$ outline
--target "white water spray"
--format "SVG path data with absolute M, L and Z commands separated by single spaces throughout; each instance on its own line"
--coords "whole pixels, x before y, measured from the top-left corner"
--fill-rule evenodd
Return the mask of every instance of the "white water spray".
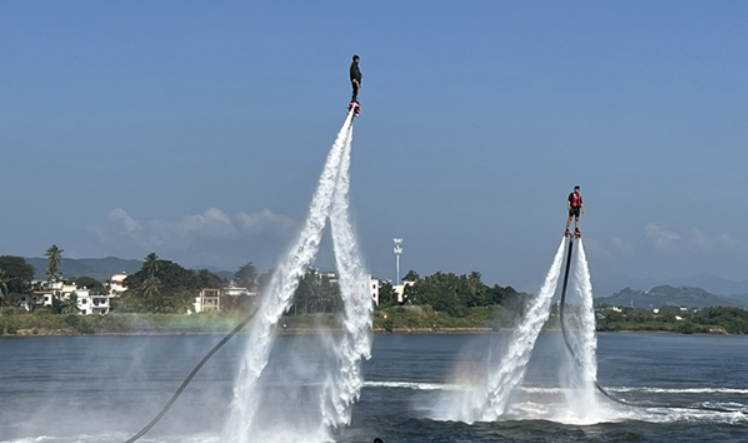
M 526 367 L 541 329 L 549 315 L 551 301 L 556 289 L 563 261 L 565 241 L 562 240 L 538 296 L 531 302 L 524 321 L 513 331 L 509 346 L 504 354 L 499 367 L 491 369 L 485 380 L 447 398 L 437 407 L 435 419 L 450 420 L 457 420 L 469 423 L 495 420 L 506 412 L 512 393 L 522 381 Z
M 345 311 L 343 321 L 344 334 L 340 337 L 335 348 L 338 367 L 326 380 L 323 400 L 324 424 L 333 427 L 350 423 L 351 406 L 359 397 L 363 383 L 360 364 L 362 358 L 370 358 L 373 303 L 368 289 L 369 277 L 362 262 L 355 234 L 349 216 L 349 199 L 352 132 L 351 128 L 343 153 L 338 179 L 330 216 L 333 243 L 339 277 L 339 283 Z
M 567 338 L 574 354 L 563 367 L 561 376 L 567 401 L 563 419 L 564 422 L 585 423 L 595 423 L 600 421 L 602 411 L 599 403 L 595 384 L 597 377 L 597 370 L 596 351 L 597 343 L 595 331 L 596 325 L 593 303 L 593 296 L 589 269 L 582 241 L 578 239 L 573 261 L 574 272 L 571 278 L 571 293 L 567 295 L 564 321 L 568 332 Z
M 350 419 L 350 405 L 358 396 L 362 382 L 358 366 L 361 356 L 368 357 L 370 346 L 368 331 L 371 320 L 371 307 L 367 310 L 361 307 L 364 302 L 350 303 L 356 282 L 362 281 L 360 276 L 364 274 L 357 243 L 348 219 L 348 191 L 353 112 L 349 113 L 329 153 L 310 206 L 309 214 L 301 232 L 273 275 L 255 320 L 251 325 L 246 352 L 238 373 L 230 414 L 224 433 L 224 441 L 248 443 L 253 434 L 256 415 L 261 405 L 262 398 L 257 384 L 267 364 L 275 337 L 275 328 L 284 311 L 290 307 L 298 282 L 312 262 L 317 253 L 327 218 L 331 216 L 333 229 L 333 240 L 341 278 L 341 290 L 346 307 L 345 332 L 342 339 L 342 346 L 335 346 L 335 354 L 338 359 L 340 374 L 332 376 L 347 383 L 332 390 L 326 388 L 320 413 L 324 418 L 317 436 L 304 435 L 312 440 L 326 438 L 324 426 L 348 423 Z M 326 403 L 334 405 L 334 414 L 325 408 Z M 299 436 L 289 435 L 290 440 L 299 442 Z M 371 304 L 367 291 L 366 301 Z

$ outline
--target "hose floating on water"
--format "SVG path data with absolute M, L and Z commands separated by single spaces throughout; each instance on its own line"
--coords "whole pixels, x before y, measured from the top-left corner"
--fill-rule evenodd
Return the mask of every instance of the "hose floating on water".
M 199 371 L 210 358 L 235 335 L 248 324 L 255 315 L 258 309 L 254 309 L 250 314 L 209 351 L 203 358 L 194 368 L 186 378 L 171 398 L 151 422 L 135 435 L 123 443 L 132 443 L 138 440 L 150 430 L 163 417 Z
M 729 413 L 738 412 L 738 411 L 718 407 L 700 406 L 687 406 L 664 404 L 635 404 L 613 396 L 609 393 L 594 379 L 595 387 L 603 396 L 616 403 L 630 407 L 650 409 L 662 408 L 669 409 L 681 409 L 698 410 Z M 565 325 L 564 316 L 565 300 L 572 256 L 573 247 L 575 238 L 570 236 L 564 277 L 559 308 L 559 321 L 565 345 L 571 356 L 579 367 L 584 366 L 575 353 L 570 343 Z

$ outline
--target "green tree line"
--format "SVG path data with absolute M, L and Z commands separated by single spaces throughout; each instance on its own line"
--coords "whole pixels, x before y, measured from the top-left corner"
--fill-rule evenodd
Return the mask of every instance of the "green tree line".
M 656 314 L 650 310 L 642 309 L 625 308 L 620 311 L 608 308 L 602 308 L 597 324 L 597 329 L 601 331 L 632 330 L 666 330 L 685 333 L 709 332 L 717 330 L 723 330 L 728 333 L 735 334 L 748 334 L 748 310 L 735 307 L 716 306 L 695 311 L 681 312 L 680 308 L 670 307 L 664 307 Z
M 454 273 L 445 273 L 439 272 L 422 278 L 416 271 L 411 270 L 406 274 L 404 281 L 415 282 L 411 285 L 405 285 L 402 304 L 429 305 L 436 311 L 444 312 L 454 317 L 463 317 L 469 314 L 470 310 L 479 307 L 500 306 L 509 311 L 523 316 L 527 302 L 531 295 L 519 292 L 510 286 L 502 287 L 498 285 L 489 286 L 482 282 L 481 272 L 474 271 L 468 274 L 458 275 Z M 398 304 L 396 293 L 390 283 L 385 283 L 380 286 L 380 307 L 384 308 Z

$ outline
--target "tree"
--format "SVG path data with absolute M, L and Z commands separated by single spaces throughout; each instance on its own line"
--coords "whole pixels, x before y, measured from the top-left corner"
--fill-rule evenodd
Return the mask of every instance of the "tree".
M 89 289 L 92 294 L 101 294 L 106 293 L 106 288 L 104 284 L 95 279 L 91 277 L 85 276 L 79 277 L 74 277 L 66 279 L 66 282 L 75 284 L 79 288 L 85 288 Z
M 60 248 L 54 243 L 51 247 L 46 250 L 45 255 L 48 259 L 48 264 L 45 272 L 48 276 L 48 280 L 50 284 L 56 282 L 58 278 L 59 272 L 59 268 L 62 256 L 64 250 Z
M 409 270 L 409 272 L 404 276 L 403 281 L 411 281 L 416 282 L 420 280 L 420 276 L 417 272 L 413 270 Z
M 197 272 L 197 288 L 220 288 L 224 286 L 224 281 L 217 275 L 213 273 L 206 269 L 202 269 Z
M 481 280 L 481 274 L 474 270 L 466 279 L 465 276 L 461 276 L 462 281 L 466 287 L 466 290 L 462 297 L 464 305 L 468 308 L 487 305 L 486 287 Z
M 155 253 L 151 253 L 146 258 L 140 271 L 127 277 L 124 283 L 129 288 L 122 296 L 118 305 L 124 311 L 143 311 L 162 313 L 172 312 L 176 313 L 188 311 L 201 284 L 207 282 L 212 284 L 216 280 L 220 282 L 220 278 L 207 271 L 202 272 L 202 278 L 199 277 L 200 273 L 186 269 L 173 261 L 159 259 Z
M 394 306 L 397 302 L 397 294 L 393 287 L 391 283 L 387 282 L 382 282 L 379 287 L 379 307 L 383 307 Z
M 159 279 L 155 277 L 150 277 L 145 280 L 142 286 L 142 292 L 144 303 L 149 309 L 152 312 L 163 312 L 165 308 L 162 298 L 160 297 L 161 293 L 161 283 Z
M 156 276 L 160 270 L 161 265 L 160 264 L 161 260 L 160 260 L 155 252 L 152 252 L 145 257 L 144 263 L 142 269 L 146 271 L 147 276 L 151 278 Z
M 31 289 L 31 280 L 33 279 L 35 271 L 33 266 L 27 263 L 24 258 L 15 256 L 0 256 L 0 269 L 5 271 L 6 278 L 5 282 L 7 286 L 7 294 L 27 294 Z
M 67 304 L 63 304 L 61 311 L 62 314 L 78 314 L 80 311 L 77 304 L 77 299 L 78 299 L 77 295 L 74 291 L 70 296 Z
M 258 276 L 256 268 L 251 261 L 246 263 L 247 264 L 242 265 L 234 275 L 235 280 L 238 286 L 246 288 L 248 291 L 253 292 L 256 288 L 257 278 Z
M 8 294 L 8 284 L 9 278 L 4 269 L 0 269 L 0 307 L 2 307 L 4 303 L 6 295 Z

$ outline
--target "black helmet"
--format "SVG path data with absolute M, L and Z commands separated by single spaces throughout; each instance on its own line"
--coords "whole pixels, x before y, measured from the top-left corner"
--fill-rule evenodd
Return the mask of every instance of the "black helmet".
M 355 54 L 354 54 L 352 58 L 354 59 L 352 60 L 360 59 L 359 55 Z

